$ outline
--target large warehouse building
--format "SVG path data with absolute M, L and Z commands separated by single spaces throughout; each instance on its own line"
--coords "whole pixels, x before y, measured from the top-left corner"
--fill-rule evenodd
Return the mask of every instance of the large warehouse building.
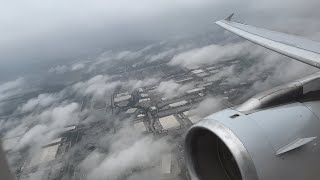
M 167 130 L 168 129 L 175 128 L 179 127 L 180 124 L 179 123 L 175 117 L 174 115 L 169 115 L 171 116 L 167 116 L 165 117 L 159 118 L 159 121 L 163 129 Z

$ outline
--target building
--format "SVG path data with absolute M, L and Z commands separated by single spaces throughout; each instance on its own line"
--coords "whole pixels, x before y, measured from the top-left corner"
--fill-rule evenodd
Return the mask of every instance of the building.
M 182 113 L 184 114 L 183 115 L 189 119 L 192 123 L 196 123 L 199 122 L 202 118 L 200 116 L 196 115 L 192 115 L 191 116 L 190 111 L 186 111 Z
M 176 83 L 183 83 L 193 80 L 193 78 L 191 77 L 186 77 L 186 78 L 178 80 L 176 80 Z
M 174 115 L 169 115 L 171 116 L 167 116 L 160 118 L 159 117 L 159 121 L 163 129 L 166 130 L 179 127 L 180 125 L 178 121 L 177 120 Z
M 188 117 L 188 118 L 192 123 L 196 123 L 200 121 L 202 118 L 199 116 L 196 115 L 192 116 Z
M 149 98 L 143 98 L 145 99 L 141 99 L 140 98 L 139 103 L 146 102 L 152 100 Z
M 30 167 L 35 166 L 40 164 L 49 162 L 55 159 L 59 148 L 60 144 L 55 144 L 55 145 L 44 147 L 46 148 L 42 148 L 40 152 L 35 154 L 32 158 L 29 165 Z
M 138 113 L 137 118 L 142 118 L 146 116 L 145 114 L 139 114 Z
M 23 173 L 20 177 L 19 180 L 50 180 L 61 179 L 63 175 L 64 165 L 63 163 L 59 162 L 60 163 L 56 163 L 50 164 L 46 166 L 41 166 L 37 167 L 36 172 L 35 169 L 32 169 L 28 171 Z
M 157 110 L 157 107 L 156 106 L 152 106 L 151 105 L 150 110 L 153 111 Z
M 116 104 L 118 105 L 116 106 L 120 107 L 124 107 L 128 106 L 129 102 L 130 101 L 122 101 Z
M 144 122 L 139 122 L 134 124 L 133 123 L 134 128 L 135 128 L 142 132 L 146 132 L 147 130 L 145 125 Z
M 70 126 L 63 129 L 63 132 L 66 132 L 71 131 L 77 128 L 75 127 L 77 126 L 72 125 L 74 126 Z
M 171 154 L 167 154 L 169 155 L 163 155 L 161 161 L 161 173 L 164 174 L 170 174 L 171 172 Z
M 129 109 L 124 113 L 128 114 L 132 114 L 136 112 L 137 110 L 137 108 L 131 108 Z
M 60 137 L 61 138 L 54 139 L 48 142 L 47 144 L 43 145 L 43 147 L 54 145 L 62 142 L 62 138 Z
M 202 83 L 197 85 L 197 87 L 201 88 L 202 87 L 207 87 L 212 85 L 214 83 L 210 82 L 206 82 L 208 83 Z
M 191 71 L 193 74 L 205 73 L 204 72 L 202 69 L 199 69 Z
M 161 161 L 161 170 L 162 178 L 165 179 L 174 177 L 180 174 L 181 173 L 181 169 L 177 161 L 173 156 L 172 154 L 166 154 L 162 156 Z
M 209 74 L 205 72 L 201 72 L 203 73 L 199 73 L 195 75 L 200 78 L 204 77 L 209 76 Z
M 144 89 L 143 88 L 139 88 L 138 91 L 140 93 L 144 92 Z
M 162 100 L 160 101 L 166 101 L 168 99 L 164 97 L 160 99 Z
M 125 92 L 117 94 L 116 93 L 115 97 L 119 97 L 129 95 L 129 92 Z
M 198 87 L 200 88 L 196 88 L 186 91 L 187 94 L 198 93 L 204 90 L 206 88 L 202 87 Z
M 181 101 L 170 104 L 169 105 L 170 108 L 173 108 L 181 106 L 188 104 L 188 101 L 184 100 L 182 101 Z
M 208 67 L 205 69 L 210 71 L 211 70 L 215 70 L 219 67 L 213 66 L 209 67 Z
M 139 95 L 143 98 L 145 98 L 149 96 L 149 95 L 145 93 L 143 93 Z
M 130 100 L 132 97 L 130 94 L 121 96 L 118 96 L 119 94 L 114 98 L 114 102 L 116 103 L 120 103 L 121 102 Z

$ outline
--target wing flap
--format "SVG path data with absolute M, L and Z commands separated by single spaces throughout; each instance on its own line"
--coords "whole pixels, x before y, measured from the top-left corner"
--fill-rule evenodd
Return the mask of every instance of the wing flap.
M 300 37 L 278 32 L 263 29 L 231 21 L 233 14 L 226 19 L 216 22 L 216 24 L 229 31 L 237 35 L 255 43 L 269 49 L 297 60 L 315 67 L 320 68 L 320 43 L 315 41 L 304 39 Z

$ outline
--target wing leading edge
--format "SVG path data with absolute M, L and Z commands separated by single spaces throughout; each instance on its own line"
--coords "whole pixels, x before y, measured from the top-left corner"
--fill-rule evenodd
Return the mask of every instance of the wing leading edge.
M 218 21 L 217 20 L 216 24 L 229 31 L 237 35 L 255 43 L 269 49 L 297 60 L 315 67 L 320 68 L 320 43 L 315 41 L 309 40 L 296 36 L 278 32 L 263 29 L 235 22 L 231 20 L 233 13 L 224 20 Z

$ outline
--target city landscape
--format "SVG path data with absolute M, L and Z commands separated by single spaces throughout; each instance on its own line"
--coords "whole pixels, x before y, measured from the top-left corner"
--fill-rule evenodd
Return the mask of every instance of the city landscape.
M 15 180 L 191 180 L 195 176 L 187 171 L 186 162 L 202 172 L 194 172 L 202 179 L 216 178 L 218 170 L 227 179 L 237 179 L 247 173 L 253 178 L 255 173 L 262 179 L 308 179 L 305 175 L 314 179 L 318 177 L 316 152 L 319 142 L 308 143 L 317 138 L 317 114 L 318 104 L 300 102 L 302 96 L 306 100 L 318 100 L 315 83 L 308 83 L 318 78 L 318 74 L 305 80 L 296 80 L 318 72 L 320 66 L 318 61 L 320 36 L 319 29 L 319 1 L 287 1 L 163 0 L 159 1 L 145 0 L 111 0 L 107 1 L 95 0 L 68 1 L 58 0 L 34 0 L 25 2 L 12 0 L 0 2 L 0 32 L 2 38 L 0 42 L 0 173 L 13 175 Z M 247 153 L 246 162 L 252 165 L 251 170 L 238 162 L 235 154 L 245 154 L 237 148 L 232 147 L 221 137 L 202 120 L 208 116 L 225 126 L 225 132 L 235 133 L 234 137 Z M 224 109 L 228 110 L 221 113 L 237 110 L 241 116 L 241 122 L 234 123 L 233 115 L 225 121 L 220 114 L 210 115 Z M 284 84 L 284 88 L 268 92 L 249 102 L 251 108 L 241 111 L 240 105 L 253 96 Z M 195 133 L 195 129 L 210 130 L 210 134 Z M 217 140 L 208 149 L 208 138 Z M 286 152 L 296 149 L 297 157 Z M 189 147 L 184 145 L 186 136 L 188 140 Z M 301 169 L 294 173 L 288 168 Z M 219 165 L 208 166 L 208 161 Z M 1 158 L 2 153 L 6 155 L 6 161 Z M 276 111 L 264 108 L 275 107 Z M 1 176 L 1 180 L 12 179 Z M 256 123 L 245 120 L 252 118 Z M 311 147 L 305 150 L 299 146 Z M 196 123 L 192 131 L 187 132 Z M 211 153 L 213 147 L 216 153 Z
M 19 129 L 20 135 L 15 134 L 10 138 L 10 130 L 3 138 L 3 146 L 8 156 L 17 178 L 22 180 L 35 179 L 49 180 L 54 179 L 71 179 L 75 180 L 92 179 L 103 179 L 103 177 L 95 177 L 95 171 L 102 171 L 98 169 L 88 174 L 88 168 L 82 168 L 85 161 L 102 161 L 101 153 L 107 153 L 113 149 L 108 146 L 111 137 L 125 136 L 124 143 L 131 143 L 130 137 L 134 141 L 141 138 L 150 138 L 154 141 L 160 141 L 160 151 L 147 155 L 143 154 L 145 150 L 141 150 L 141 156 L 152 157 L 150 162 L 143 162 L 132 167 L 125 167 L 122 173 L 115 175 L 113 179 L 131 179 L 134 174 L 148 172 L 161 179 L 189 179 L 184 160 L 184 135 L 189 128 L 204 117 L 219 110 L 226 108 L 232 108 L 243 101 L 246 96 L 251 96 L 246 91 L 256 82 L 248 80 L 240 83 L 231 83 L 233 76 L 241 75 L 243 68 L 247 68 L 246 63 L 240 62 L 240 58 L 232 58 L 210 65 L 194 65 L 186 67 L 168 65 L 170 59 L 148 63 L 134 63 L 130 65 L 109 67 L 108 78 L 102 75 L 97 75 L 86 82 L 95 82 L 96 80 L 116 84 L 110 89 L 104 89 L 103 99 L 89 95 L 79 96 L 70 94 L 69 98 L 77 104 L 77 110 L 81 117 L 77 123 L 68 122 L 53 131 L 49 139 L 43 140 L 36 151 L 30 147 L 18 147 L 26 132 L 30 132 L 30 128 L 24 127 Z M 3 116 L 8 119 L 14 119 L 26 115 L 18 114 L 16 109 L 11 116 Z M 232 75 L 222 76 L 218 74 L 224 73 L 232 67 Z M 73 88 L 79 88 L 85 83 L 77 82 L 72 85 Z M 54 96 L 65 96 L 65 88 Z M 267 77 L 267 73 L 263 73 L 257 78 L 262 79 Z M 110 167 L 104 171 L 113 171 Z M 95 86 L 95 90 L 99 90 L 99 86 Z M 121 138 L 115 140 L 122 143 Z M 88 118 L 94 113 L 94 118 Z M 64 95 L 59 95 L 62 91 Z M 32 110 L 37 111 L 37 107 Z M 133 83 L 129 85 L 133 79 Z

